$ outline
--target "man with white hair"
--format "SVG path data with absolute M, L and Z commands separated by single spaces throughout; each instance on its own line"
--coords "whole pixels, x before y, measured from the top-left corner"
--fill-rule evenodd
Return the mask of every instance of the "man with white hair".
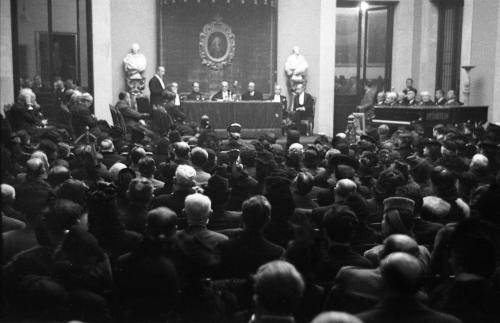
M 43 116 L 40 110 L 40 106 L 36 102 L 36 95 L 31 89 L 27 88 L 23 88 L 20 92 L 16 103 L 11 107 L 10 114 L 10 120 L 11 126 L 13 131 L 17 131 L 23 129 L 29 132 L 29 133 L 33 133 L 36 127 L 42 125 Z
M 187 239 L 194 238 L 199 242 L 201 248 L 208 248 L 213 251 L 220 242 L 228 240 L 228 237 L 224 235 L 207 229 L 207 225 L 211 214 L 212 214 L 211 203 L 210 199 L 206 196 L 199 193 L 195 193 L 187 196 L 185 202 L 184 212 L 187 219 L 187 226 L 185 230 L 182 230 L 177 233 L 177 238 L 182 241 Z
M 4 232 L 21 229 L 25 227 L 25 223 L 21 220 L 24 220 L 24 216 L 18 211 L 13 208 L 13 205 L 15 201 L 15 189 L 11 185 L 5 184 L 1 184 L 1 193 L 2 211 L 1 209 L 2 217 L 2 232 Z
M 97 124 L 97 119 L 92 113 L 90 107 L 92 106 L 93 100 L 92 96 L 88 93 L 83 93 L 75 97 L 75 103 L 70 105 L 70 109 L 72 117 L 72 124 L 74 133 L 76 137 L 77 137 L 84 133 L 87 126 L 90 129 L 94 128 Z
M 435 105 L 431 98 L 431 95 L 429 91 L 422 91 L 420 95 L 421 95 L 421 100 L 419 103 L 419 105 L 424 106 L 430 106 Z
M 195 184 L 196 170 L 191 166 L 183 164 L 177 166 L 173 180 L 173 192 L 169 194 L 163 194 L 155 197 L 152 204 L 153 208 L 163 206 L 175 211 L 178 217 L 178 227 L 181 229 L 185 228 L 187 220 L 183 211 L 185 206 L 184 202 L 187 196 L 195 193 Z
M 229 89 L 229 85 L 227 81 L 222 81 L 221 84 L 221 88 L 217 93 L 213 95 L 211 100 L 214 101 L 230 101 L 232 97 L 232 93 Z
M 387 106 L 392 106 L 397 105 L 397 100 L 398 96 L 396 92 L 388 92 L 386 95 L 386 97 L 384 105 Z

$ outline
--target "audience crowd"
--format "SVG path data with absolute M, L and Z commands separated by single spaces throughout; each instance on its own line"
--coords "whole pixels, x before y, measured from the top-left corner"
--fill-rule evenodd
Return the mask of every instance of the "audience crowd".
M 166 133 L 151 131 L 147 117 L 130 108 L 125 93 L 115 107 L 127 122 L 110 126 L 91 114 L 92 96 L 72 89 L 63 92 L 57 102 L 60 114 L 46 121 L 36 103 L 36 94 L 24 88 L 18 100 L 2 118 L 2 304 L 1 321 L 49 321 L 260 322 L 500 322 L 500 213 L 497 208 L 500 197 L 500 127 L 494 124 L 483 127 L 436 125 L 430 138 L 416 126 L 394 129 L 384 124 L 355 140 L 339 132 L 332 139 L 320 134 L 311 144 L 303 143 L 298 131 L 291 127 L 282 146 L 271 132 L 255 140 L 242 141 L 240 124 L 229 125 L 227 139 L 219 140 L 205 116 L 199 124 L 174 123 Z

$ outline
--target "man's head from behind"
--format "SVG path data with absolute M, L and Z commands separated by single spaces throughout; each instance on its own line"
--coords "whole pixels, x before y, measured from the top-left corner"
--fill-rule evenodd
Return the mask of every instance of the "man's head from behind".
M 380 267 L 386 293 L 399 296 L 414 295 L 423 285 L 425 281 L 425 268 L 421 261 L 416 257 L 406 253 L 400 252 L 396 252 L 389 255 L 381 261 Z
M 305 284 L 300 274 L 292 264 L 284 261 L 273 261 L 266 264 L 262 265 L 254 276 L 254 299 L 256 303 L 258 314 L 279 315 L 290 315 L 295 311 L 301 300 L 304 290 Z
M 162 244 L 168 241 L 175 235 L 177 227 L 176 225 L 177 221 L 177 216 L 175 212 L 168 208 L 164 207 L 159 207 L 149 211 L 147 216 L 146 233 L 147 237 L 151 240 Z
M 191 161 L 195 167 L 202 167 L 207 163 L 208 159 L 208 152 L 203 148 L 199 147 L 195 147 L 191 152 Z
M 14 187 L 10 185 L 6 184 L 1 184 L 1 201 L 3 205 L 10 205 L 15 202 L 16 193 Z
M 323 226 L 326 232 L 328 238 L 331 242 L 342 243 L 350 243 L 354 236 L 356 231 L 356 227 L 358 223 L 358 219 L 354 212 L 351 211 L 350 208 L 343 206 L 337 206 L 329 209 L 324 216 L 323 221 Z
M 394 252 L 403 252 L 412 255 L 416 257 L 419 255 L 419 250 L 417 242 L 414 239 L 407 235 L 401 234 L 393 234 L 386 238 L 383 242 L 383 249 L 382 253 L 380 257 L 382 259 Z
M 177 190 L 186 190 L 190 189 L 195 185 L 194 181 L 195 175 L 196 177 L 196 172 L 194 168 L 188 165 L 179 165 L 176 170 L 174 178 L 175 188 Z
M 146 205 L 150 203 L 153 197 L 153 186 L 149 180 L 145 179 L 136 178 L 131 181 L 127 192 L 127 196 L 130 202 Z
M 197 193 L 186 196 L 185 203 L 184 211 L 186 215 L 188 224 L 190 226 L 204 226 L 208 223 L 209 217 L 212 211 L 211 206 L 211 201 L 207 196 Z
M 268 222 L 270 218 L 271 210 L 271 206 L 269 202 L 265 197 L 261 195 L 256 196 L 252 197 L 243 202 L 242 207 L 242 217 L 245 228 L 248 231 L 261 231 Z
M 362 321 L 353 315 L 352 315 L 348 313 L 341 312 L 332 311 L 328 312 L 324 312 L 315 317 L 313 321 L 310 323 L 362 323 Z
M 138 163 L 138 169 L 141 175 L 142 176 L 146 178 L 152 178 L 156 170 L 156 166 L 155 162 L 153 158 L 149 156 L 145 156 L 140 159 Z
M 349 194 L 356 192 L 357 188 L 357 184 L 353 181 L 349 179 L 340 179 L 335 185 L 334 192 L 336 201 L 344 200 Z

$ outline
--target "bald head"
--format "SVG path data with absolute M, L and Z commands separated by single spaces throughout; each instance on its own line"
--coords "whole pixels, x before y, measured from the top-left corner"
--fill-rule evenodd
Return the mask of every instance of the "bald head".
M 159 239 L 171 237 L 175 234 L 177 227 L 176 225 L 177 221 L 177 216 L 175 212 L 170 209 L 166 207 L 159 207 L 149 211 L 147 217 L 147 233 L 150 238 L 155 239 Z
M 425 278 L 425 271 L 422 262 L 417 258 L 409 254 L 401 252 L 395 252 L 383 259 L 380 266 L 386 292 L 401 295 L 411 295 L 416 293 L 423 285 Z
M 41 159 L 37 158 L 30 158 L 26 163 L 27 170 L 27 174 L 32 177 L 37 177 L 45 174 L 46 172 L 45 164 L 44 163 Z
M 383 254 L 382 252 L 381 259 L 395 252 L 401 252 L 409 254 L 417 257 L 419 253 L 418 243 L 412 238 L 406 235 L 402 234 L 393 234 L 386 238 L 383 243 L 384 245 Z
M 2 203 L 9 204 L 9 203 L 13 203 L 15 199 L 15 189 L 11 185 L 5 184 L 1 184 L 1 193 Z
M 330 311 L 332 312 L 325 312 L 318 315 L 311 323 L 362 323 L 362 321 L 356 317 L 350 314 L 342 312 Z
M 352 193 L 356 192 L 357 188 L 357 186 L 355 182 L 349 179 L 341 179 L 336 183 L 334 191 L 336 195 L 340 197 L 340 198 L 344 198 L 346 197 L 351 193 Z

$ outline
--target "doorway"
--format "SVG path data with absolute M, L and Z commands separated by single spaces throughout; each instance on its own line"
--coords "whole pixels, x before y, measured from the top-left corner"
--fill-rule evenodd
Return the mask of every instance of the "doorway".
M 364 83 L 369 80 L 377 88 L 377 92 L 391 89 L 392 44 L 393 34 L 393 20 L 394 4 L 382 2 L 362 2 L 341 1 L 337 2 L 336 19 L 335 82 L 334 133 L 344 132 L 346 128 L 348 115 L 356 111 L 356 107 L 360 102 L 364 94 Z

